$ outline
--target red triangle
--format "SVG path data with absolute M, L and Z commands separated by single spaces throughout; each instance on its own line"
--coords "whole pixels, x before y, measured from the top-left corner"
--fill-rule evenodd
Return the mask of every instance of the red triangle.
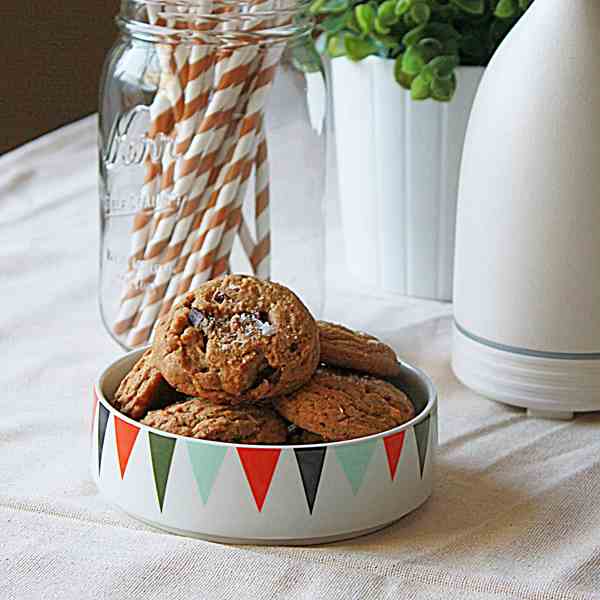
M 123 479 L 132 450 L 139 432 L 139 427 L 124 421 L 115 415 L 114 417 L 115 427 L 115 432 L 117 451 L 119 462 L 121 477 Z
M 250 486 L 257 508 L 261 511 L 272 480 L 281 450 L 279 449 L 238 448 L 237 451 L 248 482 Z
M 405 431 L 402 431 L 384 438 L 384 444 L 387 457 L 390 474 L 392 481 L 394 480 L 404 441 Z
M 98 399 L 95 386 L 93 388 L 93 399 L 92 416 L 91 421 L 90 430 L 91 434 L 93 432 L 95 419 L 97 408 L 98 403 Z

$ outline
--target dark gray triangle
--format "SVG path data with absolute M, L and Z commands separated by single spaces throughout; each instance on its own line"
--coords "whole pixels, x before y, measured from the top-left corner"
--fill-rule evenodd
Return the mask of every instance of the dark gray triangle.
M 105 438 L 109 415 L 109 410 L 99 402 L 98 409 L 98 473 L 100 474 L 101 465 Z
M 326 451 L 328 449 L 324 448 L 300 448 L 294 449 L 296 459 L 299 469 L 305 495 L 310 513 L 312 514 L 323 467 Z
M 428 447 L 430 425 L 431 419 L 429 415 L 426 419 L 414 426 L 415 435 L 418 451 L 420 466 L 421 478 L 423 474 Z

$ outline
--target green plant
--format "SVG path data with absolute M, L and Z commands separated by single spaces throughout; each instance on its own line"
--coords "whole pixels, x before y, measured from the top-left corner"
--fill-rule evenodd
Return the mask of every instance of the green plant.
M 367 0 L 313 0 L 310 11 L 318 18 L 318 28 L 321 33 L 317 41 L 318 49 L 332 57 L 345 56 L 354 61 L 359 61 L 371 55 L 395 60 L 395 78 L 399 84 L 410 91 L 413 99 L 422 100 L 430 97 L 439 101 L 449 101 L 453 96 L 456 86 L 455 68 L 459 65 L 486 65 L 504 37 L 527 9 L 533 0 Z

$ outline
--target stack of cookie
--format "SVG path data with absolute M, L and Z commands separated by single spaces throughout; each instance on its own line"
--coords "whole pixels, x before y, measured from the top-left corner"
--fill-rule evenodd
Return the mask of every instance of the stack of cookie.
M 151 427 L 190 437 L 236 443 L 258 444 L 313 443 L 344 440 L 369 435 L 395 427 L 412 418 L 415 413 L 412 403 L 400 389 L 379 377 L 394 377 L 400 370 L 393 350 L 375 338 L 334 324 L 316 321 L 298 297 L 284 286 L 247 276 L 231 275 L 208 282 L 189 294 L 159 322 L 153 343 L 121 383 L 113 398 L 113 405 L 123 413 Z

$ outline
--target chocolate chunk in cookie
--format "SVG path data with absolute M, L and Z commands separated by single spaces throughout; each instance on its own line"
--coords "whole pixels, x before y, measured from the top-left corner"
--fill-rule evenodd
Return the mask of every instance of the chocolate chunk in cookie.
M 249 405 L 231 406 L 210 403 L 203 399 L 193 398 L 184 402 L 169 406 L 163 409 L 149 412 L 142 421 L 143 424 L 168 432 L 188 437 L 234 443 L 261 444 L 275 444 L 284 443 L 286 439 L 287 427 L 283 419 L 273 410 L 264 406 Z
M 306 307 L 290 290 L 278 284 L 247 276 L 230 275 L 209 282 L 192 292 L 188 293 L 158 325 L 153 346 L 156 366 L 173 387 L 187 395 L 205 398 L 212 401 L 233 404 L 273 397 L 293 391 L 310 379 L 319 362 L 319 341 L 316 323 Z
M 383 377 L 389 377 L 397 375 L 400 371 L 400 367 L 393 349 L 375 337 L 364 333 L 351 330 L 343 326 L 323 321 L 318 321 L 321 353 L 321 361 L 329 365 L 363 372 Z
M 151 349 L 148 348 L 121 382 L 112 400 L 112 405 L 124 414 L 134 419 L 141 419 L 149 410 L 165 406 L 181 400 L 183 396 L 170 386 L 152 362 Z
M 389 383 L 370 376 L 336 371 L 326 368 L 319 368 L 311 381 L 293 394 L 277 399 L 274 403 L 275 408 L 284 418 L 302 428 L 321 436 L 327 441 L 339 441 L 366 436 L 390 429 L 402 424 L 415 416 L 415 409 L 408 397 L 401 390 Z

